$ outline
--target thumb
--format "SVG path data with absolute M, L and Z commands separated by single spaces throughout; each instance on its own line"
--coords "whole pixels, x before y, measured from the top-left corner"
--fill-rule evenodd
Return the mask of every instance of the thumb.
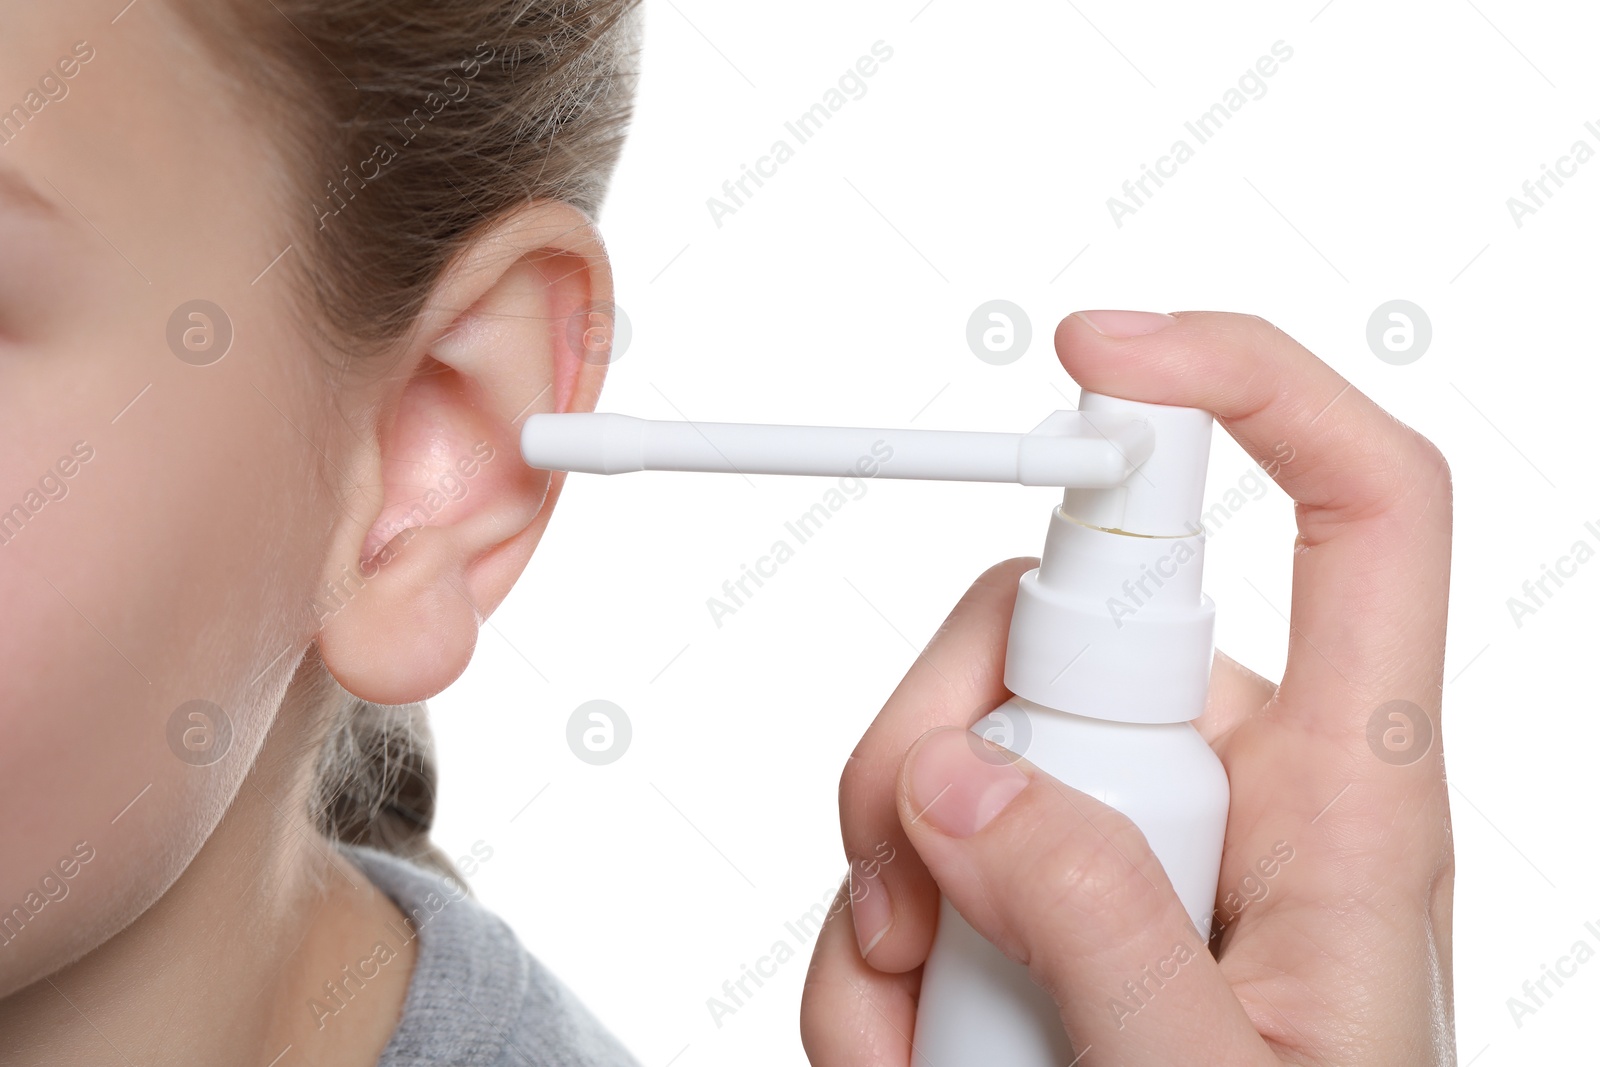
M 900 818 L 910 840 L 947 899 L 977 932 L 1028 968 L 1031 978 L 1056 1000 L 1067 1034 L 1082 1057 L 1079 1066 L 1165 1064 L 1189 1061 L 1197 1049 L 1207 1049 L 1206 1061 L 1233 1065 L 1278 1064 L 1230 988 L 1139 829 L 1119 811 L 1061 783 L 1025 761 L 961 728 L 943 727 L 925 732 L 903 762 L 897 794 Z

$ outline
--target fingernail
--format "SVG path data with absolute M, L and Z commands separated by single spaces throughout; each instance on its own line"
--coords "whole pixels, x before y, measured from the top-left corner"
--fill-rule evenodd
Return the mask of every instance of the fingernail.
M 1140 311 L 1116 310 L 1078 311 L 1074 314 L 1102 335 L 1118 339 L 1147 335 L 1156 332 L 1177 321 L 1175 317 L 1169 314 Z
M 876 874 L 869 875 L 858 869 L 859 861 L 851 863 L 849 874 L 852 917 L 861 956 L 865 959 L 888 931 L 892 922 L 892 908 L 887 891 Z
M 999 749 L 985 750 L 986 741 L 967 730 L 948 728 L 935 731 L 921 742 L 910 772 L 910 791 L 915 821 L 924 821 L 952 837 L 967 837 L 986 826 L 1028 785 L 1028 777 L 1011 760 L 994 758 Z

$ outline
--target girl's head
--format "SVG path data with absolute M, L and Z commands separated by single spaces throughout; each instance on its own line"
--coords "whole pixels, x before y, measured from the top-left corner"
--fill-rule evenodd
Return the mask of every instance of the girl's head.
M 431 768 L 413 706 L 453 681 L 468 663 L 480 622 L 509 591 L 546 526 L 561 480 L 520 463 L 517 430 L 529 413 L 592 407 L 603 379 L 613 281 L 594 221 L 626 128 L 638 39 L 632 1 L 223 0 L 0 0 L 0 603 L 6 605 L 0 707 L 0 997 L 15 991 L 112 938 L 184 879 L 262 869 L 286 872 L 301 860 L 306 828 L 422 852 L 431 808 Z M 242 881 L 235 907 L 260 888 Z

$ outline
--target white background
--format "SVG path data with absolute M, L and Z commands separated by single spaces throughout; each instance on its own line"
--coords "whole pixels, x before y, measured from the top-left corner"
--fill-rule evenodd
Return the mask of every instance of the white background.
M 602 220 L 634 337 L 613 368 L 600 408 L 648 417 L 1022 431 L 1078 397 L 1049 345 L 1056 321 L 1079 308 L 1228 309 L 1267 316 L 1446 453 L 1455 474 L 1456 519 L 1444 720 L 1458 861 L 1454 950 L 1460 1063 L 1486 1067 L 1592 1059 L 1600 960 L 1588 963 L 1519 1028 L 1505 1002 L 1600 923 L 1591 783 L 1600 746 L 1592 678 L 1600 561 L 1586 564 L 1519 628 L 1506 602 L 1600 524 L 1592 467 L 1594 249 L 1600 161 L 1591 162 L 1518 228 L 1505 201 L 1582 138 L 1600 149 L 1594 12 L 1583 5 L 1347 0 L 1222 5 L 988 2 L 752 4 L 718 0 L 649 0 L 638 119 Z M 845 756 L 960 593 L 991 562 L 1038 552 L 1055 492 L 1043 488 L 875 481 L 718 629 L 705 604 L 833 485 L 833 480 L 635 473 L 614 479 L 574 475 L 532 567 L 486 628 L 468 674 L 431 703 L 442 752 L 441 843 L 455 856 L 482 839 L 495 853 L 473 879 L 478 892 L 649 1067 L 803 1063 L 797 1012 L 809 953 L 784 926 L 830 896 L 845 873 L 835 794 Z M 1293 528 L 1290 502 L 1271 485 L 1211 539 L 1206 577 L 1222 649 L 1271 678 L 1283 670 Z M 1149 203 L 1117 228 L 1105 204 L 1281 39 L 1294 55 Z M 719 228 L 705 202 L 761 155 L 879 39 L 894 53 L 830 122 Z M 995 297 L 1016 302 L 1033 320 L 1032 348 L 1005 367 L 975 359 L 964 336 L 972 309 Z M 632 745 L 613 765 L 588 766 L 568 750 L 566 720 L 581 702 L 615 700 L 632 720 Z M 1432 321 L 1432 345 L 1408 366 L 1379 361 L 1365 341 L 1369 314 L 1396 297 L 1420 304 Z M 719 1028 L 706 1001 L 781 939 L 800 953 Z M 1211 501 L 1252 471 L 1249 458 L 1218 429 L 1209 473 Z

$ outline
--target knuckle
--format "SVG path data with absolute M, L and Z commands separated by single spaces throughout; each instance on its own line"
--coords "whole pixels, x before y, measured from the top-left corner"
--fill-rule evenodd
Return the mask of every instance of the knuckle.
M 1276 325 L 1264 317 L 1256 314 L 1251 313 L 1242 315 L 1243 324 L 1246 328 L 1260 335 L 1269 337 L 1282 334 Z
M 823 984 L 812 979 L 818 969 L 826 970 L 826 964 L 819 966 L 814 958 L 811 972 L 803 989 L 800 1014 L 800 1034 L 802 1046 L 811 1062 L 816 1062 L 826 1047 L 826 1039 L 832 1022 L 828 1017 L 829 1013 L 824 1002 L 829 999 Z
M 1209 324 L 1231 342 L 1241 342 L 1252 347 L 1278 345 L 1288 336 L 1269 320 L 1259 315 L 1249 313 L 1217 312 L 1205 316 Z
M 850 816 L 862 791 L 864 781 L 862 771 L 861 747 L 859 744 L 851 758 L 847 759 L 840 773 L 838 788 L 838 801 L 842 823 L 848 828 Z
M 892 787 L 887 785 L 882 773 L 873 773 L 874 763 L 858 749 L 853 758 L 847 760 L 840 774 L 838 788 L 838 807 L 841 836 L 848 858 L 853 863 L 861 856 L 881 853 L 880 843 L 884 830 L 874 828 L 882 825 L 897 828 Z
M 939 639 L 973 613 L 991 610 L 1009 596 L 1014 598 L 1019 580 L 1025 571 L 1039 565 L 1038 557 L 1014 557 L 989 566 L 974 579 L 941 623 L 925 647 L 932 647 Z
M 1372 514 L 1389 513 L 1396 522 L 1410 523 L 1421 513 L 1437 509 L 1442 501 L 1448 507 L 1452 490 L 1452 479 L 1448 463 L 1440 449 L 1431 440 L 1406 426 L 1373 476 L 1372 501 L 1367 511 Z
M 1415 464 L 1419 470 L 1427 471 L 1437 484 L 1448 487 L 1452 482 L 1452 475 L 1448 461 L 1441 450 L 1432 440 L 1418 432 L 1412 431 L 1412 441 L 1414 453 L 1416 457 Z
M 1346 502 L 1333 508 L 1322 508 L 1310 516 L 1301 515 L 1302 534 L 1314 542 L 1349 522 L 1375 520 L 1379 536 L 1388 536 L 1388 532 L 1415 522 L 1419 514 L 1439 508 L 1442 502 L 1448 512 L 1452 489 L 1450 468 L 1441 451 L 1428 439 L 1390 415 L 1380 433 L 1367 438 L 1363 447 L 1354 450 L 1347 456 L 1349 485 Z
M 991 587 L 1003 590 L 1015 585 L 1017 580 L 1023 572 L 1039 564 L 1039 558 L 1035 556 L 1017 556 L 1001 561 L 985 569 L 972 583 L 973 587 Z

